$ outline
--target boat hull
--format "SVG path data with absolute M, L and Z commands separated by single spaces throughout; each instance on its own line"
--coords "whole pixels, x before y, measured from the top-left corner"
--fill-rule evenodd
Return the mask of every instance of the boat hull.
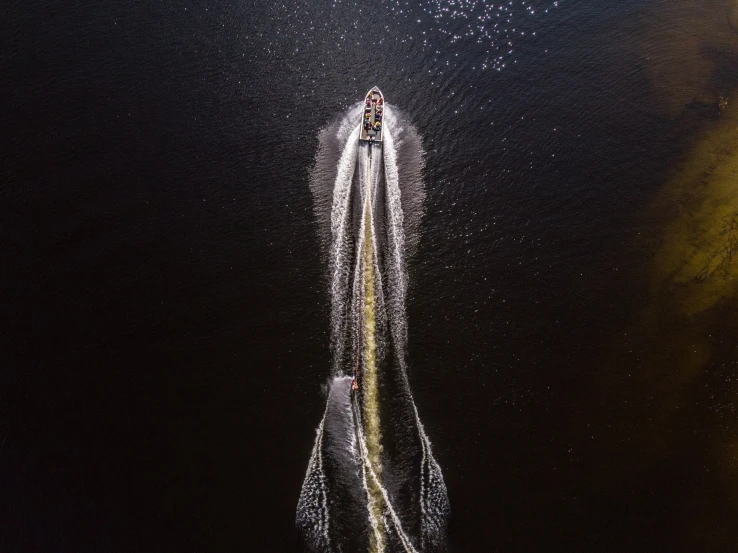
M 384 100 L 381 92 L 377 87 L 373 87 L 367 94 L 364 101 L 364 108 L 362 112 L 360 141 L 375 143 L 381 143 L 382 141 L 384 118 Z

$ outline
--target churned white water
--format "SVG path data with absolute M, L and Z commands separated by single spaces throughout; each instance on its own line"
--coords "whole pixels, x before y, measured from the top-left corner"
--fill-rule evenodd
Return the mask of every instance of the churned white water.
M 358 543 L 370 553 L 390 551 L 417 552 L 443 543 L 449 507 L 444 479 L 412 399 L 406 370 L 407 320 L 404 306 L 408 284 L 406 265 L 407 247 L 406 219 L 412 231 L 410 242 L 415 244 L 422 210 L 422 151 L 417 133 L 390 104 L 385 107 L 384 145 L 360 143 L 358 121 L 363 107 L 358 104 L 321 132 L 318 152 L 311 176 L 311 186 L 327 264 L 331 312 L 332 377 L 325 414 L 319 426 L 297 510 L 297 522 L 307 545 L 315 551 L 339 551 L 348 543 Z M 417 462 L 399 466 L 417 466 L 417 473 L 392 475 L 393 479 L 416 480 L 416 508 L 403 513 L 385 484 L 382 405 L 387 399 L 387 388 L 382 386 L 386 370 L 399 371 L 401 386 L 413 419 L 407 429 L 407 443 L 418 444 Z M 357 369 L 359 390 L 352 394 L 351 387 Z M 339 513 L 332 513 L 333 504 L 349 505 Z

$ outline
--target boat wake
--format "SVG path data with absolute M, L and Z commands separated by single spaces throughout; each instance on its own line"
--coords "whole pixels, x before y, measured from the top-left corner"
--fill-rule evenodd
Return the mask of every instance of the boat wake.
M 423 206 L 422 155 L 419 137 L 407 120 L 392 106 L 385 106 L 383 145 L 359 142 L 362 105 L 358 104 L 322 131 L 311 183 L 323 249 L 327 261 L 331 306 L 332 374 L 325 413 L 317 431 L 316 439 L 298 504 L 296 522 L 310 551 L 426 552 L 443 550 L 449 509 L 445 484 L 412 398 L 406 368 L 407 325 L 405 311 L 407 280 L 405 257 L 414 251 Z

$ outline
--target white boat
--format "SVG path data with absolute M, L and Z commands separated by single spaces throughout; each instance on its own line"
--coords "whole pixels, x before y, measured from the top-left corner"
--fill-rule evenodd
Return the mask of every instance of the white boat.
M 367 93 L 364 103 L 364 109 L 362 113 L 360 141 L 375 142 L 382 143 L 382 137 L 383 117 L 384 103 L 383 96 L 380 90 L 375 86 Z

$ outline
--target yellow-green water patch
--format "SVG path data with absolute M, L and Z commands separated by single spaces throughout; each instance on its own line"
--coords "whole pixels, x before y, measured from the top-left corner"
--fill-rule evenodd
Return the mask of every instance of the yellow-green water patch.
M 658 309 L 672 317 L 690 317 L 711 308 L 723 299 L 735 299 L 738 295 L 738 108 L 738 102 L 733 102 L 721 117 L 696 144 L 655 203 L 655 209 L 674 214 L 673 218 L 666 224 L 662 239 L 662 245 L 654 259 L 652 271 L 651 296 L 657 299 Z
M 384 502 L 380 488 L 382 468 L 380 455 L 382 451 L 379 409 L 379 396 L 376 357 L 377 350 L 376 337 L 376 303 L 374 285 L 374 256 L 371 231 L 372 225 L 371 212 L 367 198 L 365 210 L 364 253 L 364 308 L 363 319 L 364 351 L 364 370 L 362 387 L 363 397 L 363 419 L 368 461 L 376 479 L 372 478 L 368 479 L 369 508 L 380 532 L 376 534 L 372 533 L 370 539 L 370 552 L 381 553 L 384 549 L 385 530 L 383 520 Z

